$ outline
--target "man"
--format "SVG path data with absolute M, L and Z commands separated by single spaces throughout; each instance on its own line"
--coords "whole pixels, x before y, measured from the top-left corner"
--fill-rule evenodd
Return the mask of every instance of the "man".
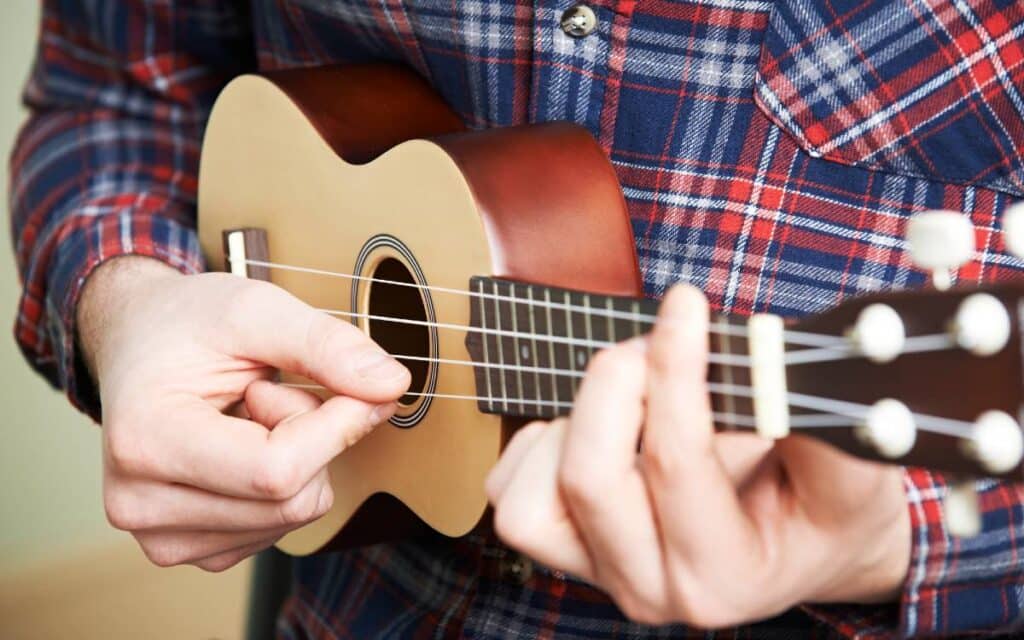
M 46 0 L 37 62 L 25 96 L 34 113 L 14 149 L 12 201 L 16 248 L 25 283 L 16 332 L 32 363 L 103 424 L 106 507 L 112 524 L 132 532 L 153 562 L 225 569 L 323 513 L 331 502 L 325 462 L 387 417 L 409 374 L 349 326 L 323 317 L 273 286 L 203 271 L 193 229 L 199 141 L 212 99 L 227 80 L 240 72 L 381 59 L 400 59 L 428 79 L 473 128 L 567 119 L 587 126 L 611 157 L 628 200 L 647 293 L 661 296 L 675 280 L 696 285 L 720 312 L 804 314 L 862 290 L 921 284 L 925 275 L 910 266 L 901 238 L 908 216 L 927 207 L 963 210 L 976 225 L 980 257 L 958 273 L 965 282 L 989 279 L 1020 265 L 1003 255 L 998 215 L 1023 192 L 1024 8 L 1013 2 L 664 1 L 362 3 L 351 0 L 85 2 Z M 967 542 L 948 536 L 939 503 L 947 488 L 940 476 L 864 464 L 795 438 L 770 448 L 711 435 L 704 381 L 706 303 L 692 288 L 670 292 L 652 337 L 615 347 L 594 361 L 571 419 L 528 427 L 513 440 L 487 483 L 499 534 L 538 565 L 482 534 L 455 541 L 432 537 L 299 560 L 296 589 L 280 621 L 281 637 L 885 637 L 1009 630 L 1020 622 L 1022 491 L 1017 485 L 982 482 L 983 533 Z M 267 381 L 272 367 L 304 372 L 340 395 L 326 403 Z M 249 411 L 246 421 L 221 413 L 240 400 Z

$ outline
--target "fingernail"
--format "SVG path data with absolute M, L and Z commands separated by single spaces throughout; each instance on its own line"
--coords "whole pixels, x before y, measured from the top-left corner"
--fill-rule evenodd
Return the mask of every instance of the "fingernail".
M 326 513 L 330 506 L 329 487 L 325 484 L 322 488 L 318 498 L 317 512 L 320 514 Z
M 406 374 L 406 369 L 399 362 L 383 351 L 371 351 L 363 357 L 357 366 L 358 373 L 365 378 L 370 378 L 380 380 L 392 380 Z
M 381 423 L 390 418 L 394 413 L 397 407 L 396 403 L 388 403 L 379 405 L 373 409 L 370 415 L 370 420 L 372 425 L 376 425 Z

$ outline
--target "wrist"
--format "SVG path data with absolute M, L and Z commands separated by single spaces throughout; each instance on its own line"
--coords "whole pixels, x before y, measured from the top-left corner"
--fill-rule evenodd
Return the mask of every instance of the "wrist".
M 90 375 L 96 381 L 112 334 L 122 322 L 138 292 L 153 285 L 156 281 L 183 276 L 181 272 L 155 258 L 133 255 L 126 255 L 111 259 L 98 266 L 89 276 L 84 286 L 76 308 L 75 321 L 77 343 L 82 359 Z
M 849 538 L 840 546 L 852 553 L 845 564 L 846 569 L 812 600 L 819 603 L 840 602 L 860 604 L 877 604 L 900 601 L 910 564 L 912 528 L 900 477 L 899 500 L 884 500 L 891 508 L 879 509 L 879 517 L 873 520 L 874 526 L 858 528 L 855 539 Z

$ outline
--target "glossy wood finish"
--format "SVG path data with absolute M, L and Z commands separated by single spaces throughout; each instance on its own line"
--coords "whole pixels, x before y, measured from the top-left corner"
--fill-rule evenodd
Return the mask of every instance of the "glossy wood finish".
M 266 256 L 277 263 L 369 277 L 385 258 L 400 259 L 419 283 L 465 291 L 470 285 L 498 287 L 489 293 L 564 295 L 574 305 L 594 302 L 588 295 L 614 296 L 611 303 L 653 314 L 657 303 L 643 300 L 627 210 L 610 164 L 586 131 L 572 125 L 553 124 L 471 133 L 462 131 L 455 115 L 411 72 L 387 65 L 241 77 L 229 85 L 214 109 L 207 132 L 200 179 L 200 238 L 210 264 L 223 264 L 222 231 L 251 227 L 266 231 Z M 530 394 L 529 379 L 510 386 L 477 367 L 436 365 L 437 394 L 419 421 L 405 429 L 385 424 L 330 464 L 336 506 L 323 518 L 286 537 L 281 545 L 288 553 L 305 554 L 336 544 L 366 543 L 408 534 L 424 524 L 453 537 L 470 531 L 485 515 L 484 479 L 512 431 L 531 413 L 523 408 L 484 406 L 442 395 L 472 396 L 498 384 L 507 396 Z M 989 408 L 1019 416 L 1024 375 L 1022 371 L 1018 289 L 990 288 L 1010 312 L 1014 337 L 1001 352 L 981 359 L 957 348 L 904 355 L 882 366 L 857 356 L 787 368 L 790 391 L 868 405 L 886 396 L 901 400 L 916 412 L 971 422 Z M 624 338 L 620 326 L 584 324 L 571 315 L 541 319 L 519 309 L 474 309 L 472 296 L 427 291 L 423 302 L 448 330 L 427 333 L 441 359 L 488 362 L 483 342 L 463 327 L 535 322 L 547 323 L 536 331 L 562 335 L 590 331 L 593 337 Z M 945 333 L 967 291 L 930 292 L 856 298 L 825 314 L 796 324 L 799 331 L 841 336 L 854 324 L 861 308 L 882 300 L 899 312 L 910 336 Z M 270 279 L 316 307 L 363 313 L 370 293 L 365 282 L 270 269 Z M 973 475 L 986 474 L 964 451 L 958 438 L 921 431 L 915 449 L 896 462 Z M 869 460 L 881 458 L 857 439 L 854 425 L 803 430 Z M 749 387 L 750 371 L 742 366 L 711 366 L 708 381 Z M 748 397 L 713 394 L 714 411 L 749 416 L 753 411 Z M 717 353 L 746 355 L 746 338 L 713 333 L 710 347 Z M 541 364 L 579 371 L 586 366 L 568 349 L 552 351 Z M 519 343 L 489 342 L 500 359 L 515 359 Z M 576 383 L 559 379 L 549 397 L 572 399 Z M 388 251 L 366 253 L 381 237 L 388 239 Z M 416 407 L 411 404 L 400 409 L 407 420 Z M 545 398 L 536 381 L 532 393 Z M 1020 478 L 1020 467 L 1004 475 Z
M 794 328 L 809 332 L 841 335 L 855 324 L 858 313 L 869 304 L 881 302 L 895 309 L 903 321 L 908 336 L 946 334 L 953 324 L 958 306 L 969 295 L 982 291 L 990 293 L 1000 300 L 1009 314 L 1012 329 L 1010 339 L 1004 348 L 991 356 L 976 356 L 958 347 L 919 353 L 906 353 L 887 363 L 878 364 L 860 357 L 791 366 L 786 369 L 790 387 L 803 393 L 869 405 L 883 398 L 894 398 L 906 404 L 912 411 L 972 423 L 986 410 L 1001 410 L 1015 418 L 1020 417 L 1024 372 L 1022 356 L 1020 304 L 1024 290 L 1018 285 L 1005 284 L 976 288 L 962 288 L 943 292 L 932 289 L 869 295 L 852 299 L 833 309 L 795 324 Z M 993 476 L 966 454 L 961 439 L 919 429 L 916 444 L 909 454 L 894 462 L 974 476 Z M 852 429 L 826 428 L 813 431 L 813 435 L 860 457 L 892 462 L 880 457 L 857 438 Z M 1019 465 L 1002 476 L 1014 480 L 1024 479 L 1024 468 Z
M 659 307 L 658 300 L 605 294 L 480 276 L 473 278 L 470 289 L 477 293 L 470 310 L 471 322 L 479 331 L 468 333 L 466 339 L 467 349 L 478 366 L 475 370 L 479 410 L 483 412 L 523 418 L 551 418 L 569 413 L 584 372 L 593 354 L 605 345 L 623 341 L 649 332 Z M 749 427 L 754 408 L 749 397 L 720 392 L 712 387 L 711 398 L 717 428 L 724 429 Z M 714 316 L 711 323 L 720 327 L 732 327 L 736 333 L 712 332 L 708 345 L 714 354 L 731 354 L 743 359 L 748 355 L 744 319 Z M 735 362 L 712 362 L 708 368 L 708 381 L 743 387 L 750 386 L 749 367 Z
M 407 68 L 394 64 L 378 63 L 374 64 L 309 68 L 266 73 L 266 77 L 298 106 L 323 139 L 339 157 L 351 164 L 365 163 L 403 142 L 418 138 L 427 138 L 463 131 L 465 127 L 457 114 L 448 107 L 422 78 Z
M 476 132 L 470 135 L 444 136 L 436 140 L 457 162 L 474 193 L 490 241 L 495 275 L 512 280 L 578 289 L 603 294 L 638 297 L 643 293 L 630 222 L 622 192 L 612 167 L 592 136 L 584 129 L 571 123 L 557 122 Z
M 640 295 L 639 278 L 625 206 L 606 158 L 584 132 L 571 126 L 542 126 L 541 131 L 511 130 L 504 135 L 450 134 L 460 127 L 450 110 L 409 71 L 387 66 L 351 67 L 235 79 L 220 97 L 207 129 L 200 179 L 200 238 L 210 264 L 223 264 L 222 230 L 249 227 L 266 229 L 271 261 L 344 273 L 351 272 L 358 253 L 370 237 L 385 232 L 403 241 L 423 266 L 427 283 L 465 290 L 472 275 L 511 276 L 573 287 L 579 282 L 598 292 Z M 398 518 L 395 500 L 367 498 L 380 493 L 393 494 L 433 528 L 449 535 L 464 534 L 480 520 L 486 508 L 482 482 L 517 422 L 478 413 L 473 403 L 436 397 L 423 421 L 409 429 L 382 426 L 330 464 L 336 505 L 324 518 L 286 537 L 280 546 L 288 552 L 303 555 L 328 546 L 339 530 L 359 531 L 344 542 L 364 543 L 409 533 L 409 520 Z M 345 310 L 353 289 L 346 282 L 271 269 L 271 280 L 317 307 Z M 439 321 L 468 326 L 469 306 L 464 296 L 433 296 Z M 473 393 L 472 368 L 452 367 L 440 371 L 438 393 Z M 439 332 L 441 357 L 468 360 L 462 332 Z M 575 165 L 537 171 L 545 158 L 573 161 Z M 561 257 L 540 260 L 529 244 L 548 238 L 541 250 Z M 432 142 L 415 140 L 387 150 L 405 137 L 434 135 L 449 132 Z M 522 194 L 549 194 L 557 206 L 545 212 L 542 200 Z M 600 199 L 578 191 L 582 175 Z M 562 251 L 554 252 L 551 238 L 557 238 Z
M 901 317 L 909 344 L 922 337 L 947 341 L 947 346 L 923 351 L 909 351 L 888 362 L 874 362 L 855 352 L 834 351 L 831 360 L 787 364 L 785 371 L 788 392 L 820 401 L 853 403 L 866 408 L 885 398 L 898 400 L 921 417 L 915 446 L 899 459 L 886 458 L 858 436 L 860 417 L 818 426 L 796 424 L 792 433 L 814 436 L 858 457 L 890 463 L 900 463 L 971 476 L 993 476 L 966 448 L 970 426 L 986 411 L 998 410 L 1015 417 L 1020 413 L 1024 374 L 1020 329 L 1011 329 L 1010 339 L 996 354 L 978 356 L 952 343 L 951 334 L 960 304 L 969 296 L 984 292 L 995 297 L 1007 311 L 1011 327 L 1019 327 L 1022 287 L 1007 284 L 939 292 L 933 289 L 856 297 L 825 313 L 791 324 L 790 330 L 823 337 L 848 335 L 865 306 L 877 303 L 887 305 Z M 550 418 L 569 414 L 587 361 L 603 343 L 620 341 L 648 332 L 659 301 L 607 295 L 477 276 L 470 287 L 479 294 L 471 310 L 471 322 L 481 330 L 467 335 L 467 348 L 476 363 L 476 387 L 480 412 L 527 418 Z M 745 320 L 715 316 L 711 325 L 728 330 L 710 334 L 711 359 L 708 376 L 715 426 L 721 430 L 753 430 L 756 423 L 749 390 L 752 386 Z M 805 417 L 822 413 L 822 409 L 809 409 L 797 403 L 789 407 L 792 415 Z M 958 421 L 933 431 L 925 416 Z M 1024 477 L 1024 467 L 1020 464 L 1000 476 L 1018 480 Z M 795 357 L 807 349 L 820 353 L 820 349 L 791 343 L 787 352 Z M 722 356 L 739 356 L 736 362 L 722 362 Z

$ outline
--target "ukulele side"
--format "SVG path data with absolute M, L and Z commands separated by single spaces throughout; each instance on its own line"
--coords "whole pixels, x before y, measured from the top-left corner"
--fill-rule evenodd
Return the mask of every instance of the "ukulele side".
M 257 228 L 266 232 L 266 252 L 270 262 L 310 267 L 343 274 L 366 269 L 387 260 L 402 261 L 427 284 L 465 290 L 472 275 L 486 275 L 612 294 L 640 296 L 640 280 L 626 207 L 610 164 L 589 134 L 575 125 L 555 124 L 464 133 L 456 115 L 414 73 L 388 64 L 280 72 L 237 79 L 226 88 L 211 117 L 202 157 L 199 204 L 200 240 L 211 267 L 225 265 L 223 230 Z M 406 428 L 384 424 L 330 464 L 335 503 L 328 515 L 285 537 L 278 545 L 292 555 L 401 537 L 429 527 L 453 537 L 476 527 L 486 509 L 483 481 L 517 422 L 479 413 L 474 403 L 434 396 L 425 410 L 419 400 L 404 409 L 414 424 Z M 315 307 L 350 312 L 368 304 L 368 289 L 348 280 L 270 269 L 270 279 Z M 433 383 L 437 394 L 475 395 L 472 367 L 438 366 Z M 435 322 L 466 326 L 470 302 L 463 296 L 427 294 Z M 430 346 L 441 359 L 467 360 L 464 331 L 433 331 Z M 371 244 L 382 235 L 396 240 Z

